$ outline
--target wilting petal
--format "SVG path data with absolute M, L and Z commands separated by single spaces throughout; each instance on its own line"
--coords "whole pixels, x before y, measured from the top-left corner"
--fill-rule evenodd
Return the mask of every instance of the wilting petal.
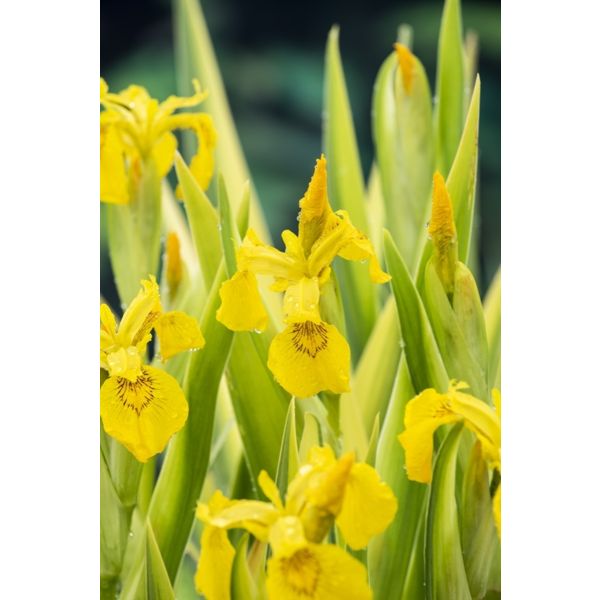
M 435 431 L 439 426 L 461 420 L 459 416 L 453 413 L 445 396 L 438 393 L 430 387 L 407 403 L 404 420 L 405 430 L 397 437 L 405 450 L 405 459 L 407 474 L 409 479 L 423 483 L 429 483 L 432 477 L 433 437 Z
M 122 377 L 109 377 L 104 383 L 101 389 L 100 408 L 101 417 L 106 433 L 121 442 L 140 462 L 144 462 L 164 449 L 171 436 L 182 428 L 186 421 L 188 413 L 188 406 L 182 390 L 174 378 L 161 370 L 151 367 L 142 367 L 140 377 L 134 382 Z
M 366 547 L 371 537 L 384 531 L 393 519 L 397 509 L 397 501 L 392 491 L 385 483 L 381 481 L 375 469 L 364 463 L 358 463 L 353 465 L 347 480 L 341 510 L 336 519 L 345 540 L 351 548 L 357 549 Z
M 268 562 L 268 570 L 266 586 L 269 600 L 371 600 L 372 593 L 368 585 L 366 568 L 357 560 L 335 545 L 321 545 L 310 543 L 305 547 L 300 549 L 290 556 L 273 556 Z
M 329 216 L 332 212 L 328 199 L 327 192 L 327 183 L 326 160 L 322 154 L 316 163 L 313 175 L 305 194 L 299 203 L 300 208 L 299 221 L 299 240 L 306 256 L 310 254 L 311 248 L 314 243 L 320 236 L 327 222 Z
M 453 292 L 454 286 L 454 276 L 458 259 L 457 248 L 457 236 L 453 214 L 452 202 L 442 175 L 436 171 L 433 181 L 433 193 L 431 217 L 428 226 L 429 237 L 432 241 L 433 251 L 432 259 L 441 282 L 447 293 Z
M 148 279 L 141 282 L 142 288 L 130 304 L 124 314 L 118 329 L 118 336 L 119 342 L 123 347 L 134 346 L 144 346 L 150 339 L 150 332 L 162 311 L 162 307 L 160 301 L 159 288 L 153 275 Z
M 194 95 L 187 97 L 181 97 L 173 95 L 169 96 L 166 100 L 160 103 L 156 116 L 161 119 L 172 114 L 177 109 L 193 107 L 199 104 L 208 96 L 208 92 L 201 92 L 199 81 L 195 78 L 192 82 L 194 89 Z
M 217 141 L 217 134 L 211 117 L 207 114 L 197 114 L 193 128 L 198 140 L 198 147 L 197 152 L 192 159 L 190 165 L 190 170 L 202 189 L 207 190 L 213 175 L 215 163 L 214 156 L 214 152 Z
M 127 204 L 130 199 L 128 184 L 128 178 L 125 163 L 125 148 L 121 141 L 118 131 L 114 126 L 107 125 L 101 128 L 100 145 L 100 198 L 102 202 L 113 204 Z
M 353 227 L 353 231 L 351 236 L 349 236 L 349 241 L 338 251 L 338 256 L 347 260 L 369 260 L 369 273 L 371 280 L 375 283 L 385 283 L 391 279 L 391 276 L 383 271 L 380 266 L 378 261 L 372 244 L 365 235 Z
M 410 95 L 413 86 L 415 71 L 416 59 L 408 47 L 397 42 L 394 46 L 396 51 L 396 55 L 399 67 L 402 77 L 403 86 L 406 94 Z
M 161 315 L 154 325 L 155 329 L 160 342 L 160 352 L 163 360 L 166 360 L 179 353 L 184 351 L 198 349 L 204 347 L 205 343 L 198 321 L 189 315 L 181 311 L 169 311 Z
M 219 291 L 221 301 L 221 305 L 217 311 L 216 316 L 217 320 L 233 331 L 265 331 L 268 321 L 268 316 L 259 293 L 257 280 L 255 274 L 245 270 L 236 272 L 233 277 L 222 284 Z
M 235 551 L 228 538 L 226 530 L 209 525 L 205 525 L 201 539 L 201 551 L 195 578 L 195 586 L 197 591 L 205 596 L 207 600 L 230 600 L 230 588 L 231 572 Z
M 305 321 L 293 323 L 274 338 L 269 349 L 268 364 L 276 379 L 289 393 L 301 398 L 311 396 L 322 390 L 330 390 L 335 393 L 349 392 L 350 349 L 347 342 L 334 326 L 324 322 Z

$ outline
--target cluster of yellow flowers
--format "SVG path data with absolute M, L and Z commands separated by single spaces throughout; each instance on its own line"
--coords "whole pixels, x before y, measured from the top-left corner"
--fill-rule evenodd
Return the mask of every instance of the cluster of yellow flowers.
M 236 528 L 245 529 L 260 543 L 270 545 L 266 584 L 269 599 L 368 599 L 372 596 L 364 565 L 342 548 L 362 549 L 391 523 L 398 507 L 393 493 L 370 465 L 356 461 L 352 451 L 337 458 L 331 446 L 312 446 L 306 461 L 289 484 L 284 502 L 276 485 L 264 470 L 257 481 L 268 501 L 227 499 L 218 489 L 208 503 L 199 503 L 195 516 L 204 524 L 196 581 L 197 589 L 210 600 L 229 599 L 232 565 L 235 553 L 226 531 Z M 326 391 L 338 394 L 350 391 L 350 346 L 319 302 L 332 276 L 332 263 L 336 257 L 351 261 L 368 261 L 371 281 L 382 285 L 392 278 L 381 269 L 371 241 L 353 225 L 346 210 L 333 211 L 328 200 L 326 158 L 321 155 L 304 196 L 299 202 L 298 232 L 283 231 L 284 252 L 266 244 L 250 228 L 236 251 L 236 273 L 221 285 L 217 320 L 232 331 L 265 331 L 270 319 L 260 293 L 258 276 L 272 277 L 271 290 L 283 293 L 284 329 L 273 337 L 268 354 L 268 366 L 277 382 L 294 397 L 304 398 Z M 161 368 L 147 364 L 149 344 L 155 331 L 154 357 L 163 363 L 180 352 L 204 348 L 205 341 L 197 319 L 181 311 L 163 311 L 155 274 L 149 273 L 136 297 L 130 302 L 119 324 L 109 306 L 101 304 L 100 366 L 109 374 L 102 385 L 100 409 L 104 430 L 143 463 L 164 450 L 170 438 L 184 426 L 189 412 L 186 398 L 176 379 Z M 144 165 L 150 160 L 161 179 L 170 171 L 178 144 L 172 130 L 189 127 L 197 134 L 199 146 L 189 168 L 203 190 L 207 188 L 213 175 L 216 135 L 209 115 L 201 113 L 173 113 L 178 109 L 196 106 L 206 97 L 195 81 L 195 94 L 187 99 L 172 96 L 160 104 L 143 88 L 133 85 L 117 95 L 101 80 L 101 201 L 124 205 L 132 202 Z M 435 430 L 440 426 L 462 421 L 475 435 L 490 470 L 500 472 L 500 393 L 494 389 L 495 412 L 486 402 L 464 392 L 469 384 L 453 381 L 445 393 L 425 388 L 405 406 L 404 431 L 397 436 L 405 451 L 407 476 L 415 482 L 431 482 Z M 429 231 L 433 246 L 433 263 L 446 293 L 452 294 L 458 262 L 452 203 L 442 175 L 436 172 L 433 181 L 433 200 Z M 167 259 L 166 277 L 171 293 L 180 281 L 182 265 L 177 237 L 169 236 L 166 245 Z M 500 532 L 500 484 L 493 491 L 494 516 Z M 402 46 L 397 46 L 399 64 L 411 65 L 412 55 Z M 403 68 L 404 87 L 411 91 L 410 68 Z

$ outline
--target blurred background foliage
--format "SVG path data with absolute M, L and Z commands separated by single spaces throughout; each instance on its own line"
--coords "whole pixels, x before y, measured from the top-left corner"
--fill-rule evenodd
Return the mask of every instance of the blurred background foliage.
M 392 49 L 400 23 L 409 23 L 413 29 L 413 51 L 422 60 L 434 90 L 437 41 L 443 2 L 404 0 L 358 0 L 341 3 L 329 0 L 278 3 L 270 0 L 201 0 L 241 141 L 275 243 L 281 247 L 280 232 L 285 228 L 295 228 L 298 201 L 303 194 L 322 145 L 321 125 L 325 44 L 330 26 L 340 24 L 340 45 L 365 177 L 369 174 L 373 156 L 371 133 L 371 101 L 374 81 L 380 65 Z M 115 92 L 135 82 L 146 87 L 159 101 L 176 92 L 173 43 L 172 9 L 169 0 L 101 0 L 101 73 Z M 482 84 L 478 204 L 479 278 L 483 294 L 500 262 L 500 1 L 462 1 L 464 32 L 476 31 L 479 39 L 479 68 Z M 106 253 L 102 248 L 101 291 L 108 300 L 117 299 Z

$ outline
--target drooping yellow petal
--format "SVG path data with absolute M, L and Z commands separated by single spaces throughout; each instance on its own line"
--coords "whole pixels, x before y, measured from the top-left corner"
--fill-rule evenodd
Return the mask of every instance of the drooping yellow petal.
M 500 423 L 497 414 L 484 402 L 459 390 L 469 387 L 465 383 L 452 381 L 447 394 L 440 394 L 430 387 L 407 403 L 405 414 L 405 431 L 398 437 L 405 450 L 408 479 L 428 483 L 431 479 L 431 465 L 433 450 L 433 432 L 441 425 L 461 421 L 474 432 L 482 445 L 483 455 L 491 468 L 500 468 Z
M 177 141 L 174 135 L 170 132 L 166 132 L 152 145 L 152 156 L 155 162 L 158 176 L 162 178 L 166 176 L 172 167 L 177 147 Z
M 325 510 L 333 515 L 337 515 L 340 511 L 345 497 L 346 488 L 355 460 L 354 453 L 350 452 L 345 454 L 332 464 L 319 472 L 316 476 L 311 479 L 307 492 L 307 499 L 309 503 Z
M 191 350 L 196 350 L 204 347 L 205 343 L 198 321 L 189 315 L 181 311 L 170 311 L 160 315 L 154 326 L 160 342 L 160 353 L 163 361 L 168 359 L 181 352 Z
M 320 236 L 332 211 L 328 201 L 327 190 L 327 183 L 326 160 L 323 154 L 317 161 L 313 175 L 304 196 L 299 203 L 300 208 L 299 221 L 299 240 L 306 256 L 310 255 L 310 251 L 313 244 Z
M 285 322 L 290 323 L 305 321 L 320 322 L 319 301 L 319 283 L 316 277 L 309 279 L 304 276 L 301 280 L 288 286 L 284 298 L 284 302 L 283 306 Z
M 344 338 L 334 326 L 324 322 L 305 321 L 291 324 L 274 338 L 269 349 L 268 366 L 281 386 L 295 396 L 302 398 L 313 395 L 320 391 L 327 390 L 337 393 L 349 392 L 350 350 L 348 344 Z
M 501 483 L 497 489 L 494 495 L 493 500 L 493 510 L 494 518 L 499 538 L 501 537 Z
M 433 260 L 442 285 L 447 293 L 453 292 L 454 286 L 454 277 L 458 255 L 456 231 L 453 214 L 452 203 L 442 175 L 436 171 L 433 181 L 433 196 L 431 217 L 428 226 L 428 232 L 433 244 Z
M 207 600 L 230 600 L 231 571 L 235 552 L 234 548 L 229 541 L 226 530 L 209 525 L 205 525 L 201 538 L 201 551 L 195 578 L 196 591 L 204 595 Z
M 399 43 L 394 44 L 400 72 L 401 72 L 403 85 L 406 94 L 410 95 L 414 83 L 415 67 L 416 59 L 408 47 Z
M 180 386 L 173 377 L 156 368 L 146 366 L 141 369 L 142 373 L 134 383 L 122 377 L 109 377 L 101 387 L 100 412 L 105 432 L 119 441 L 141 462 L 145 462 L 150 458 L 163 450 L 171 436 L 182 428 L 186 421 L 188 413 L 188 406 Z
M 376 255 L 372 244 L 365 235 L 353 227 L 352 235 L 349 238 L 348 242 L 338 251 L 338 256 L 347 260 L 369 260 L 369 273 L 371 280 L 375 283 L 383 284 L 391 280 L 391 276 L 382 270 Z
M 256 276 L 251 271 L 243 270 L 235 273 L 233 277 L 222 284 L 219 291 L 221 304 L 216 314 L 216 319 L 232 331 L 265 331 L 268 321 L 268 315 L 264 307 L 258 288 Z
M 335 519 L 348 545 L 354 549 L 365 548 L 371 537 L 384 531 L 393 519 L 397 509 L 397 501 L 389 486 L 382 482 L 374 468 L 364 463 L 358 463 L 353 465 L 346 483 L 341 511 Z
M 150 339 L 150 332 L 162 312 L 162 307 L 160 301 L 159 288 L 154 277 L 151 275 L 149 279 L 141 281 L 142 288 L 127 308 L 120 323 L 118 331 L 118 338 L 120 343 L 123 347 L 132 346 L 145 346 Z
M 372 593 L 368 585 L 366 568 L 357 560 L 335 545 L 323 545 L 308 543 L 306 547 L 300 549 L 290 556 L 273 556 L 268 562 L 268 570 L 266 586 L 269 600 L 371 600 Z
M 405 450 L 405 458 L 407 474 L 409 479 L 423 483 L 430 483 L 432 475 L 433 443 L 433 435 L 436 429 L 441 425 L 459 421 L 460 417 L 451 410 L 445 396 L 437 393 L 434 389 L 428 388 L 407 403 L 404 420 L 405 430 L 397 437 Z
M 100 144 L 100 198 L 102 202 L 113 204 L 127 204 L 130 200 L 128 181 L 125 163 L 125 148 L 121 140 L 116 127 L 109 125 L 101 127 Z

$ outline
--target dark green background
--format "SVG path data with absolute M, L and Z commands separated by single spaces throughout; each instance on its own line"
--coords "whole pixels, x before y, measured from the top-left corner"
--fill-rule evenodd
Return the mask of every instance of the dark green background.
M 323 57 L 328 31 L 336 22 L 341 27 L 340 46 L 360 149 L 364 173 L 368 174 L 373 156 L 370 109 L 373 85 L 379 66 L 392 48 L 398 25 L 405 22 L 413 26 L 414 33 L 413 50 L 424 63 L 434 90 L 438 34 L 443 3 L 372 0 L 351 2 L 317 1 L 288 2 L 225 0 L 204 0 L 202 4 L 212 37 L 241 141 L 274 238 L 278 243 L 281 230 L 295 225 L 297 202 L 304 192 L 317 157 L 321 151 L 321 122 L 323 83 Z M 115 92 L 134 82 L 146 86 L 151 94 L 161 100 L 176 91 L 171 6 L 169 0 L 101 0 L 101 73 Z M 482 84 L 479 191 L 479 279 L 485 289 L 500 261 L 500 2 L 463 2 L 464 31 L 473 30 L 479 34 L 479 68 Z M 109 298 L 113 295 L 110 273 L 103 259 L 102 290 Z

